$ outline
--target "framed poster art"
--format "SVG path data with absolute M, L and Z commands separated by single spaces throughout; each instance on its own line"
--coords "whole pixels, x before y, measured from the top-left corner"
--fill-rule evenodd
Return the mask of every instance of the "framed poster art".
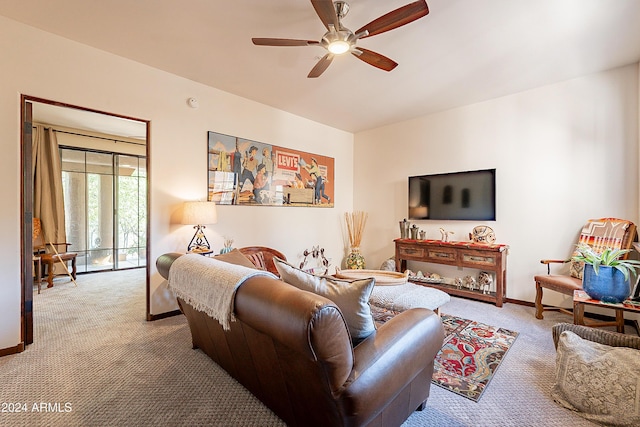
M 221 205 L 309 206 L 316 207 L 334 207 L 334 158 L 300 151 L 213 132 L 208 132 L 208 200 Z

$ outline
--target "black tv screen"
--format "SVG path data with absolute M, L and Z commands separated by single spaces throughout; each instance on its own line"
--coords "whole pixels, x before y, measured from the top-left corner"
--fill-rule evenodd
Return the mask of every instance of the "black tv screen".
M 496 216 L 495 195 L 495 169 L 481 170 L 416 176 L 408 177 L 408 215 L 409 219 L 418 220 L 428 219 L 437 220 L 495 220 Z

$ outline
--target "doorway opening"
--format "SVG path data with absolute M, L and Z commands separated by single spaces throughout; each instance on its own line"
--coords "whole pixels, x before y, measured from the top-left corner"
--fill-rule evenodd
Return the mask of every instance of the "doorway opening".
M 33 146 L 32 135 L 34 126 L 43 126 L 55 131 L 60 157 L 67 242 L 72 244 L 71 250 L 77 254 L 77 274 L 136 268 L 146 268 L 146 319 L 150 319 L 149 288 L 149 214 L 148 209 L 149 121 L 23 95 L 21 108 L 23 120 L 22 135 L 22 272 L 22 342 L 26 345 L 33 342 L 33 302 L 34 280 L 33 225 L 34 211 Z
M 77 269 L 78 273 L 125 269 L 146 266 L 146 158 L 109 152 L 96 152 L 83 149 L 61 147 L 62 175 L 67 241 L 73 245 L 73 251 L 77 253 Z

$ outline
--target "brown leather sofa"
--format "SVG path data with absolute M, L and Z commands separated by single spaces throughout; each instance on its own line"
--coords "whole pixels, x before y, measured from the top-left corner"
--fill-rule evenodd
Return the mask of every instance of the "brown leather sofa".
M 193 349 L 201 349 L 290 426 L 400 426 L 415 409 L 422 410 L 429 395 L 435 356 L 442 346 L 444 334 L 440 318 L 428 309 L 411 309 L 399 314 L 379 327 L 377 331 L 353 348 L 346 324 L 338 307 L 328 299 L 299 289 L 282 281 L 258 275 L 247 280 L 238 288 L 235 299 L 235 321 L 231 323 L 231 330 L 225 331 L 216 320 L 177 299 L 191 329 Z M 181 254 L 164 254 L 156 262 L 160 275 L 168 279 L 171 264 Z

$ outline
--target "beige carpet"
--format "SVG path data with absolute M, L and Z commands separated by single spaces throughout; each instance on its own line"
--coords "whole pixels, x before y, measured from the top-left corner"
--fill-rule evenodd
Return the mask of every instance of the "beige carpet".
M 183 315 L 152 322 L 145 322 L 144 270 L 79 275 L 77 289 L 64 279 L 57 279 L 55 287 L 34 295 L 34 344 L 21 354 L 0 358 L 0 402 L 26 404 L 27 413 L 0 412 L 0 426 L 196 426 L 280 426 L 284 423 L 201 352 L 191 349 L 190 334 Z M 555 322 L 568 320 L 567 316 L 551 312 L 544 321 L 534 320 L 533 309 L 509 304 L 500 309 L 488 304 L 454 298 L 442 308 L 446 313 L 516 330 L 521 333 L 479 404 L 432 385 L 426 411 L 413 413 L 404 426 L 589 426 L 593 425 L 572 413 L 555 405 L 549 397 L 555 357 L 550 330 Z

